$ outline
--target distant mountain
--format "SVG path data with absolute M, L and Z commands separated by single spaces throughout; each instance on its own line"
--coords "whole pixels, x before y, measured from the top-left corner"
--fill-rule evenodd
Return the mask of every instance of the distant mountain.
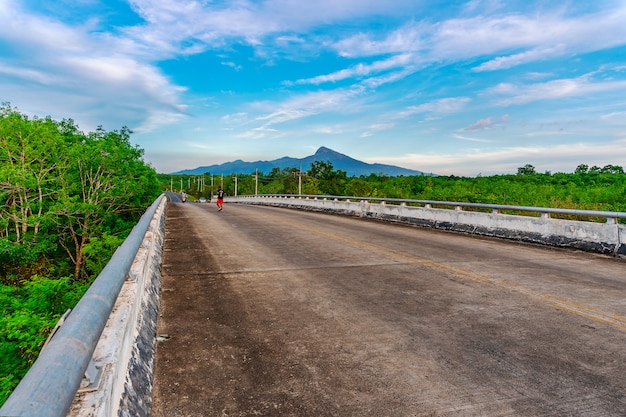
M 217 165 L 204 166 L 193 169 L 183 170 L 173 173 L 174 174 L 200 175 L 205 173 L 230 175 L 231 174 L 249 174 L 254 173 L 258 168 L 258 171 L 267 174 L 274 168 L 284 169 L 285 168 L 302 168 L 303 171 L 308 171 L 313 162 L 330 162 L 335 170 L 341 170 L 346 172 L 348 176 L 353 176 L 357 177 L 362 175 L 367 176 L 371 174 L 381 174 L 389 176 L 410 176 L 423 174 L 421 171 L 413 170 L 391 165 L 379 164 L 371 164 L 360 161 L 325 147 L 320 147 L 315 154 L 301 159 L 296 158 L 286 157 L 270 161 L 245 162 L 241 160 L 237 160 Z

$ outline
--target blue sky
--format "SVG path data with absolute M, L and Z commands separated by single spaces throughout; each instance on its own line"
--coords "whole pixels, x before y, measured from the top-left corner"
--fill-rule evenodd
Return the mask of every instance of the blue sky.
M 73 118 L 82 130 L 132 128 L 132 142 L 145 150 L 145 159 L 161 173 L 242 159 L 248 161 L 310 156 L 322 145 L 366 162 L 386 163 L 438 174 L 468 176 L 514 173 L 528 162 L 541 172 L 573 172 L 579 164 L 626 166 L 626 1 L 467 0 L 463 1 L 403 0 L 259 0 L 0 0 L 0 99 L 26 114 L 57 119 Z

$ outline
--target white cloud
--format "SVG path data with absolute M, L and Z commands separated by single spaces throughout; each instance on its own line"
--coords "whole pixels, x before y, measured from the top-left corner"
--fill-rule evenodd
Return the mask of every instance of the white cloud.
M 17 1 L 9 1 L 0 6 L 0 39 L 12 41 L 11 51 L 0 64 L 0 88 L 5 94 L 12 89 L 8 86 L 17 79 L 21 89 L 30 93 L 17 95 L 19 107 L 26 112 L 42 107 L 44 103 L 59 103 L 59 106 L 49 106 L 45 113 L 56 112 L 52 117 L 74 117 L 83 129 L 90 130 L 105 122 L 118 125 L 108 127 L 115 130 L 122 125 L 127 125 L 137 132 L 145 132 L 160 126 L 178 122 L 186 113 L 187 106 L 181 103 L 180 97 L 186 90 L 171 83 L 158 68 L 146 60 L 142 46 L 129 39 L 121 38 L 94 30 L 90 23 L 80 26 L 72 26 L 24 11 Z M 101 120 L 104 113 L 108 120 Z
M 286 133 L 277 129 L 276 125 L 284 124 L 323 113 L 344 112 L 355 104 L 348 102 L 358 93 L 347 90 L 337 90 L 333 91 L 324 91 L 295 95 L 281 102 L 266 101 L 251 103 L 246 125 L 261 122 L 258 126 L 252 127 L 239 135 L 239 137 L 256 139 L 284 137 Z M 227 116 L 221 120 L 230 124 L 239 123 L 243 118 L 232 116 Z M 315 128 L 311 130 L 321 133 L 335 133 L 336 129 L 331 130 L 327 127 Z M 250 113 L 256 113 L 258 116 L 250 116 Z
M 275 139 L 280 138 L 285 136 L 285 133 L 273 128 L 269 128 L 265 126 L 261 126 L 244 132 L 237 136 L 244 139 L 269 139 L 267 138 Z
M 614 112 L 607 114 L 601 116 L 601 119 L 606 120 L 615 119 L 619 119 L 623 120 L 626 119 L 626 111 L 621 111 L 623 112 Z
M 609 48 L 626 43 L 626 7 L 622 6 L 600 12 L 574 17 L 565 16 L 560 7 L 553 11 L 524 15 L 516 13 L 507 13 L 503 10 L 491 14 L 465 18 L 452 18 L 434 23 L 424 20 L 420 22 L 411 22 L 379 39 L 373 34 L 360 33 L 336 42 L 333 46 L 343 57 L 364 57 L 403 54 L 410 54 L 413 65 L 436 63 L 445 60 L 453 61 L 497 54 L 503 54 L 475 67 L 475 71 L 490 71 L 509 68 L 522 64 L 550 59 L 561 56 L 587 52 Z
M 472 100 L 467 97 L 454 97 L 452 98 L 444 98 L 414 106 L 409 106 L 403 111 L 399 113 L 399 117 L 407 117 L 414 114 L 427 113 L 452 113 L 460 111 L 463 108 Z
M 435 49 L 444 52 L 448 50 L 455 56 L 477 56 L 483 54 L 492 54 L 501 51 L 522 50 L 511 55 L 497 58 L 480 66 L 478 70 L 490 70 L 506 68 L 516 65 L 551 58 L 560 55 L 593 51 L 624 44 L 626 40 L 626 7 L 622 6 L 593 14 L 581 15 L 574 17 L 566 16 L 559 7 L 554 11 L 523 15 L 514 14 L 468 19 L 452 19 L 444 22 L 435 35 Z
M 493 142 L 490 140 L 478 138 L 475 138 L 457 134 L 453 134 L 453 137 L 460 140 L 464 141 L 473 142 L 484 143 L 488 143 Z
M 68 52 L 83 50 L 88 44 L 84 35 L 90 29 L 89 25 L 73 28 L 51 19 L 33 14 L 26 13 L 21 7 L 19 2 L 14 0 L 6 0 L 0 3 L 0 38 L 12 42 L 17 46 L 28 45 L 31 49 L 22 52 L 29 54 L 33 52 L 41 53 L 47 51 L 51 52 L 60 50 Z M 16 48 L 15 53 L 19 53 L 20 49 Z
M 316 114 L 316 111 L 309 110 L 309 111 L 294 109 L 285 109 L 281 110 L 278 110 L 270 114 L 262 115 L 256 118 L 255 120 L 266 121 L 265 126 L 283 123 Z
M 45 85 L 50 85 L 61 82 L 63 78 L 55 76 L 44 71 L 36 69 L 25 68 L 20 66 L 13 66 L 0 64 L 0 74 L 4 74 L 13 78 Z
M 486 92 L 498 96 L 505 96 L 498 102 L 503 105 L 523 104 L 536 101 L 548 100 L 567 97 L 577 97 L 606 92 L 613 92 L 621 90 L 626 90 L 626 81 L 620 80 L 615 81 L 611 80 L 607 81 L 594 81 L 591 74 L 587 74 L 575 78 L 554 80 L 543 83 L 525 84 L 500 83 Z
M 385 130 L 393 128 L 395 125 L 395 123 L 376 123 L 378 124 L 373 124 L 368 127 L 372 130 Z
M 387 130 L 391 129 L 397 125 L 394 123 L 376 123 L 368 126 L 368 130 L 362 133 L 361 136 L 363 138 L 372 136 L 376 133 L 375 132 Z
M 323 91 L 303 94 L 294 96 L 278 103 L 272 102 L 259 102 L 252 105 L 262 110 L 271 109 L 271 113 L 266 113 L 256 117 L 256 120 L 265 121 L 265 126 L 281 123 L 325 112 L 340 111 L 345 110 L 348 100 L 354 97 L 358 93 L 354 91 L 344 90 L 336 90 L 332 91 Z
M 244 67 L 242 66 L 230 61 L 228 62 L 221 62 L 222 65 L 228 66 L 232 68 L 236 71 L 239 71 Z
M 248 114 L 245 112 L 238 112 L 240 113 L 231 114 L 223 116 L 221 119 L 224 123 L 231 124 L 243 124 L 247 122 L 248 120 Z
M 509 173 L 515 173 L 519 167 L 529 163 L 535 166 L 538 172 L 550 171 L 555 172 L 573 172 L 580 163 L 602 166 L 609 164 L 623 166 L 626 159 L 626 138 L 612 142 L 596 143 L 595 142 L 525 147 L 521 146 L 496 149 L 477 149 L 455 153 L 425 154 L 409 154 L 396 158 L 392 157 L 386 158 L 377 157 L 375 162 L 396 165 L 427 172 L 431 172 L 442 175 L 451 175 L 474 176 L 479 174 L 490 175 Z
M 376 14 L 389 16 L 401 14 L 405 9 L 418 10 L 422 7 L 409 0 L 398 0 L 383 2 L 376 0 L 322 0 L 314 2 L 283 0 L 268 0 L 264 2 L 245 0 L 223 3 L 194 0 L 131 0 L 132 7 L 147 21 L 146 25 L 128 28 L 125 33 L 147 45 L 159 46 L 162 51 L 188 51 L 190 47 L 200 47 L 191 40 L 207 46 L 220 45 L 230 41 L 226 38 L 236 39 L 263 48 L 268 37 L 278 34 L 272 41 L 280 43 L 301 43 L 301 38 L 293 32 L 306 32 L 314 27 L 338 21 Z
M 491 71 L 511 68 L 512 67 L 527 63 L 549 59 L 562 54 L 564 50 L 564 45 L 557 45 L 543 48 L 536 48 L 520 53 L 507 56 L 497 57 L 474 68 L 474 70 L 478 72 L 485 71 Z
M 377 56 L 381 55 L 413 53 L 426 50 L 430 47 L 425 40 L 433 29 L 432 27 L 421 23 L 410 23 L 402 27 L 389 33 L 384 39 L 380 40 L 372 39 L 372 37 L 364 33 L 357 34 L 336 42 L 333 46 L 341 56 L 349 57 Z
M 465 131 L 480 130 L 490 129 L 495 126 L 508 122 L 510 116 L 504 115 L 497 119 L 493 120 L 489 117 L 484 119 L 481 119 L 464 128 Z
M 292 83 L 294 84 L 320 84 L 330 82 L 335 82 L 350 78 L 367 76 L 373 73 L 376 73 L 393 69 L 402 68 L 411 63 L 412 59 L 411 54 L 401 54 L 390 58 L 374 62 L 370 64 L 365 64 L 361 63 L 349 68 L 338 71 L 330 74 L 317 76 L 307 79 L 298 80 Z

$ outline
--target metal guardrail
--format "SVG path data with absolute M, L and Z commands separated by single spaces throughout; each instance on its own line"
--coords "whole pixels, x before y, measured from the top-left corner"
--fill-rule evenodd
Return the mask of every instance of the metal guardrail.
M 106 323 L 132 264 L 157 209 L 165 196 L 161 195 L 147 210 L 75 307 L 33 365 L 0 410 L 1 416 L 37 417 L 61 417 L 67 415 Z
M 608 223 L 615 223 L 617 218 L 626 218 L 626 212 L 616 212 L 552 208 L 525 206 L 519 206 L 492 204 L 426 200 L 364 197 L 344 196 L 318 195 L 282 194 L 267 194 L 263 195 L 241 195 L 237 197 L 239 199 L 264 197 L 275 198 L 306 199 L 311 199 L 355 201 L 363 201 L 383 203 L 392 203 L 401 205 L 412 204 L 418 204 L 428 208 L 435 206 L 448 206 L 458 210 L 466 207 L 470 208 L 489 209 L 496 213 L 504 211 L 519 211 L 540 213 L 543 217 L 549 217 L 550 214 L 571 215 L 586 217 L 595 217 L 606 218 Z

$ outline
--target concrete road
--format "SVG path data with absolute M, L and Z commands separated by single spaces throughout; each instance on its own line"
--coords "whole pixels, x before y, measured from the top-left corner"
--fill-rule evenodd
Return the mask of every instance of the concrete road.
M 153 404 L 153 416 L 626 416 L 626 271 L 624 261 L 585 253 L 546 248 L 367 220 L 265 207 L 227 204 L 220 214 L 214 204 L 168 204 L 166 230 Z

